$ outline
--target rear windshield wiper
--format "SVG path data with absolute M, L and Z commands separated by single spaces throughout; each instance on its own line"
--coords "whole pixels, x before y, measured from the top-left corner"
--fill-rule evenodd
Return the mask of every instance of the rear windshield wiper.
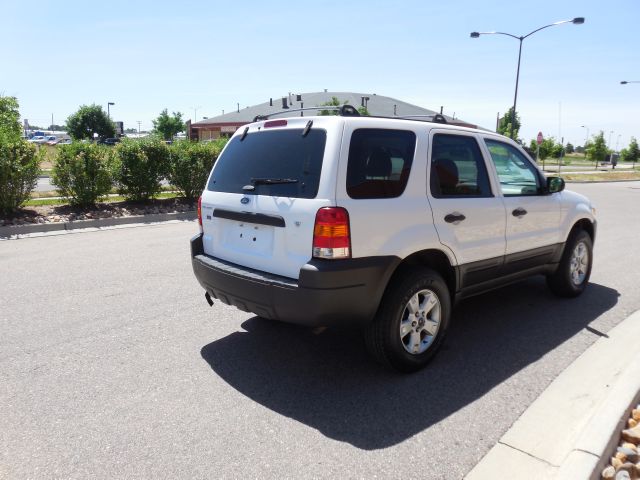
M 298 183 L 299 181 L 298 179 L 286 178 L 250 178 L 251 185 L 247 185 L 243 186 L 243 190 L 247 191 L 251 191 L 255 190 L 255 186 L 261 184 L 268 185 L 283 184 L 287 184 Z

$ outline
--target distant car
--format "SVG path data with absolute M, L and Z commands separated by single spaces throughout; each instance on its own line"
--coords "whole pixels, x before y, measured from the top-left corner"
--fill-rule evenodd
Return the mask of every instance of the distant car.
M 45 143 L 47 141 L 45 136 L 33 136 L 29 141 L 30 143 L 41 144 Z
M 72 139 L 68 138 L 67 139 L 63 139 L 58 142 L 57 145 L 65 145 L 70 144 L 72 143 Z
M 120 139 L 118 138 L 105 138 L 107 139 L 102 139 L 97 142 L 100 144 L 105 144 L 103 145 L 113 146 L 120 142 Z
M 59 141 L 59 139 L 55 136 L 46 136 L 45 139 L 45 143 L 48 145 L 54 145 L 58 143 Z

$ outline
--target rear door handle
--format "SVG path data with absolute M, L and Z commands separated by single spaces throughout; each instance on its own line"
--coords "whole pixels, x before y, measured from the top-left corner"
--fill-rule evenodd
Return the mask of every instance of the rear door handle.
M 512 215 L 516 217 L 521 217 L 527 214 L 528 213 L 524 208 L 518 207 L 512 211 Z
M 452 212 L 454 213 L 447 214 L 444 218 L 445 222 L 450 223 L 457 224 L 466 219 L 466 217 L 462 214 L 458 212 Z

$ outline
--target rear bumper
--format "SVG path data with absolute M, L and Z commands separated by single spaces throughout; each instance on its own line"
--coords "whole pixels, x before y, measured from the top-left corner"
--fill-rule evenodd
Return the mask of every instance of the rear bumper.
M 312 260 L 301 268 L 298 280 L 262 272 L 217 259 L 204 253 L 201 234 L 191 238 L 191 252 L 194 274 L 204 289 L 213 297 L 226 304 L 235 306 L 241 310 L 254 313 L 262 317 L 308 326 L 326 326 L 338 324 L 362 325 L 370 321 L 374 316 L 389 278 L 401 259 L 392 256 L 372 257 L 332 261 Z

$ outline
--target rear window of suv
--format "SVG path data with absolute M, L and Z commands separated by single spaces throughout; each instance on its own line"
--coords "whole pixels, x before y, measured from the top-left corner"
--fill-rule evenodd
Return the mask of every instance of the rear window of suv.
M 326 141 L 326 131 L 321 129 L 312 129 L 303 137 L 303 129 L 288 129 L 284 130 L 263 131 L 249 134 L 242 141 L 240 136 L 233 137 L 216 163 L 207 187 L 209 191 L 245 194 L 249 193 L 242 188 L 247 185 L 254 185 L 255 189 L 251 193 L 262 195 L 302 198 L 313 198 L 317 195 Z M 284 180 L 293 180 L 288 183 L 268 183 L 269 180 L 273 181 Z M 267 181 L 255 181 L 261 179 Z
M 391 198 L 400 196 L 405 189 L 413 160 L 416 141 L 416 136 L 412 131 L 380 129 L 357 129 L 352 134 L 349 152 L 347 172 L 347 192 L 350 197 L 356 199 Z

